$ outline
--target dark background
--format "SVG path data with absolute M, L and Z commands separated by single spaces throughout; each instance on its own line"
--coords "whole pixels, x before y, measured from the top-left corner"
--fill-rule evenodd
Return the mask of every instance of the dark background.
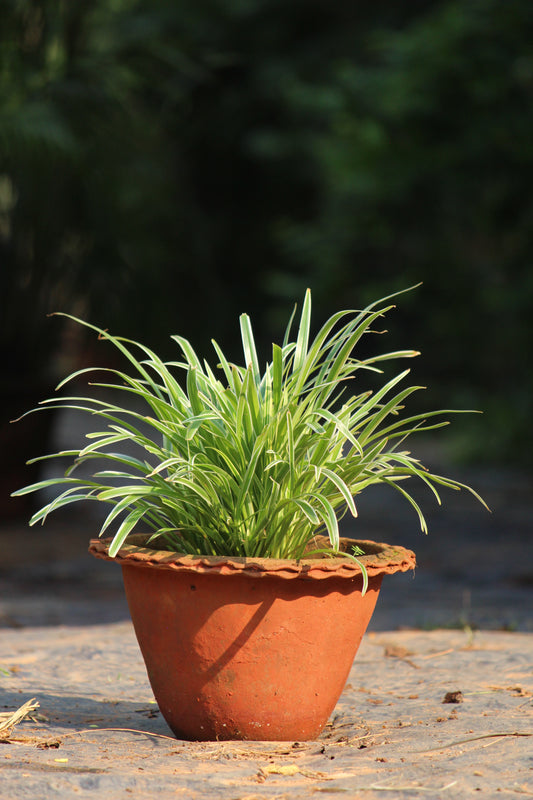
M 413 371 L 414 381 L 431 387 L 413 406 L 479 408 L 485 414 L 458 417 L 451 431 L 449 457 L 529 468 L 533 442 L 531 421 L 533 269 L 533 4 L 528 0 L 464 0 L 356 3 L 319 0 L 76 0 L 0 0 L 0 344 L 2 395 L 2 461 L 9 460 L 10 490 L 29 480 L 13 466 L 28 456 L 12 429 L 27 431 L 30 455 L 42 453 L 47 434 L 39 414 L 14 427 L 6 422 L 49 394 L 58 379 L 77 366 L 105 361 L 104 348 L 48 313 L 61 309 L 172 354 L 169 335 L 180 332 L 211 359 L 210 337 L 239 359 L 238 314 L 249 311 L 262 345 L 280 338 L 292 306 L 312 287 L 317 325 L 338 308 L 354 307 L 421 281 L 424 285 L 400 299 L 379 349 L 413 348 L 423 351 Z
M 240 359 L 238 314 L 250 312 L 263 354 L 282 334 L 292 306 L 312 287 L 316 326 L 340 308 L 356 307 L 421 281 L 423 286 L 402 297 L 386 324 L 390 335 L 370 342 L 377 351 L 411 348 L 423 351 L 413 366 L 412 381 L 431 387 L 412 398 L 411 408 L 477 408 L 484 414 L 458 416 L 438 449 L 430 439 L 424 451 L 430 466 L 455 459 L 453 474 L 478 488 L 493 508 L 490 515 L 467 494 L 445 498 L 444 510 L 428 504 L 430 537 L 421 536 L 413 510 L 399 498 L 370 491 L 360 498 L 356 536 L 400 543 L 417 550 L 419 571 L 390 582 L 389 599 L 374 626 L 458 624 L 531 630 L 531 523 L 533 239 L 533 5 L 530 0 L 377 0 L 371 3 L 335 0 L 0 0 L 0 530 L 2 545 L 0 625 L 76 623 L 125 617 L 119 570 L 86 557 L 87 539 L 97 534 L 100 521 L 84 513 L 53 515 L 45 530 L 26 527 L 32 509 L 8 495 L 36 477 L 24 462 L 80 432 L 68 420 L 37 413 L 14 425 L 8 423 L 51 393 L 56 382 L 78 366 L 107 363 L 107 348 L 49 312 L 64 311 L 144 342 L 173 357 L 169 334 L 180 333 L 211 358 L 211 336 L 234 358 Z

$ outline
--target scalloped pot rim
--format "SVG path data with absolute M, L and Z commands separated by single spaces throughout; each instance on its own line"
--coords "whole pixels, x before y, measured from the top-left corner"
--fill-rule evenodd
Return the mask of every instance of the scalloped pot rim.
M 297 560 L 283 559 L 185 555 L 165 550 L 153 549 L 145 545 L 150 535 L 134 534 L 121 548 L 114 558 L 110 557 L 108 551 L 112 538 L 90 540 L 89 552 L 95 557 L 116 562 L 121 565 L 127 564 L 142 567 L 154 567 L 181 572 L 228 575 L 243 575 L 255 577 L 274 577 L 288 579 L 297 578 L 319 580 L 336 577 L 352 579 L 362 574 L 359 565 L 351 559 L 339 557 L 330 558 L 322 556 Z M 369 577 L 407 571 L 416 568 L 416 558 L 413 552 L 400 546 L 366 540 L 357 540 L 341 538 L 341 548 L 346 551 L 357 544 L 366 554 L 356 558 L 365 566 Z M 327 539 L 321 537 L 321 545 L 329 543 Z

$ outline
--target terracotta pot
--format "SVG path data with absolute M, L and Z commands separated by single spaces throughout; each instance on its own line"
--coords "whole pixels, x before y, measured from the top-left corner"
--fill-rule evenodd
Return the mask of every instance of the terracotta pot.
M 348 558 L 316 558 L 289 560 L 186 556 L 142 547 L 147 537 L 132 537 L 114 559 L 122 566 L 125 588 L 133 623 L 154 694 L 165 720 L 178 738 L 193 740 L 238 739 L 263 740 L 306 740 L 316 738 L 326 723 L 342 691 L 361 640 L 373 612 L 384 575 L 415 568 L 415 554 L 403 548 L 369 542 L 357 542 L 367 554 L 361 558 L 369 575 L 369 588 L 363 597 L 361 570 Z M 97 557 L 108 559 L 109 540 L 91 540 L 90 552 Z M 345 548 L 354 544 L 354 540 L 342 540 Z

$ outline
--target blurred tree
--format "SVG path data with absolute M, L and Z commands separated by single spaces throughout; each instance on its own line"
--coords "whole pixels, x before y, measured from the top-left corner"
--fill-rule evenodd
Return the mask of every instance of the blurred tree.
M 317 205 L 306 221 L 293 216 L 280 221 L 277 232 L 281 247 L 332 305 L 342 296 L 359 302 L 362 282 L 364 300 L 423 279 L 424 289 L 403 301 L 402 329 L 429 355 L 422 369 L 433 390 L 457 403 L 486 410 L 485 419 L 464 421 L 465 445 L 471 455 L 527 461 L 533 438 L 528 426 L 533 386 L 527 367 L 527 354 L 533 351 L 533 199 L 530 188 L 533 177 L 533 5 L 521 1 L 473 0 L 439 3 L 397 26 L 368 25 L 353 57 L 336 56 L 318 78 L 302 76 L 281 85 L 287 111 L 293 117 L 297 140 L 289 131 L 272 128 L 258 139 L 264 153 L 274 155 L 303 143 L 313 177 L 309 193 Z
M 311 284 L 319 313 L 363 302 L 423 279 L 423 288 L 402 300 L 395 334 L 399 344 L 420 347 L 426 356 L 418 372 L 448 402 L 486 409 L 479 431 L 469 417 L 469 452 L 526 461 L 532 439 L 527 427 L 533 383 L 524 358 L 531 346 L 533 293 L 532 242 L 533 8 L 528 0 L 416 0 L 404 5 L 388 0 L 366 5 L 318 0 L 207 0 L 201 4 L 186 0 L 0 0 L 0 260 L 2 285 L 1 350 L 3 363 L 32 376 L 47 364 L 62 331 L 57 321 L 44 323 L 45 313 L 61 308 L 158 346 L 173 332 L 185 333 L 208 353 L 211 335 L 237 349 L 237 313 L 251 311 L 264 341 L 278 335 L 288 307 Z

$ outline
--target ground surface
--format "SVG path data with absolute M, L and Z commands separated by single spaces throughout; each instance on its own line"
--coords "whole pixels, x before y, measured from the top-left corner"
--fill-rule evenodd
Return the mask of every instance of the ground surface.
M 3 705 L 13 708 L 34 697 L 40 702 L 36 722 L 24 721 L 15 728 L 8 743 L 0 744 L 0 797 L 23 799 L 148 797 L 219 798 L 223 800 L 276 800 L 340 794 L 352 798 L 409 798 L 520 797 L 533 796 L 533 635 L 520 633 L 444 631 L 371 633 L 367 636 L 354 663 L 349 681 L 329 725 L 318 741 L 307 743 L 190 743 L 174 740 L 155 706 L 130 623 L 112 623 L 107 625 L 13 630 L 3 632 Z M 449 692 L 459 703 L 443 702 Z

